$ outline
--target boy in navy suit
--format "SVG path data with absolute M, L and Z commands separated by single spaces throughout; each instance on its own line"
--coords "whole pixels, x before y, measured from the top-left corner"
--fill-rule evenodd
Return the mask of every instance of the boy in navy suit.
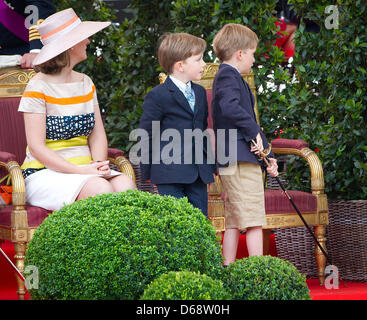
M 226 229 L 223 240 L 224 266 L 235 261 L 240 231 L 246 231 L 246 239 L 249 256 L 263 254 L 262 227 L 266 223 L 265 216 L 265 205 L 262 172 L 257 156 L 259 152 L 269 147 L 268 143 L 257 122 L 254 110 L 254 98 L 249 86 L 243 79 L 241 74 L 249 73 L 255 60 L 254 55 L 258 41 L 256 34 L 247 27 L 237 24 L 227 24 L 214 36 L 213 45 L 216 56 L 220 59 L 221 64 L 213 82 L 213 94 L 212 107 L 214 131 L 217 135 L 217 129 L 225 130 L 225 143 L 217 146 L 229 151 L 229 144 L 235 144 L 238 156 L 230 163 L 218 163 L 221 182 L 226 193 L 225 206 Z M 278 175 L 276 160 L 271 157 L 268 173 L 274 176 Z M 228 133 L 231 129 L 237 133 L 236 139 L 230 139 Z M 255 141 L 258 149 L 254 147 L 251 141 Z
M 208 137 L 204 132 L 207 128 L 208 107 L 205 88 L 192 82 L 200 80 L 205 66 L 203 59 L 203 54 L 206 48 L 206 42 L 202 39 L 186 33 L 165 34 L 161 40 L 158 51 L 158 59 L 161 66 L 169 75 L 164 83 L 153 88 L 147 95 L 143 104 L 143 113 L 141 117 L 139 128 L 147 130 L 149 137 L 149 163 L 142 163 L 141 166 L 143 179 L 150 179 L 151 183 L 156 184 L 159 194 L 164 195 L 170 195 L 178 198 L 186 197 L 193 206 L 199 208 L 207 217 L 207 184 L 214 181 L 213 174 L 216 170 L 214 159 L 208 154 L 211 150 Z M 195 129 L 200 134 L 190 136 Z M 159 131 L 159 138 L 155 137 L 154 131 Z M 208 158 L 213 159 L 211 164 Z

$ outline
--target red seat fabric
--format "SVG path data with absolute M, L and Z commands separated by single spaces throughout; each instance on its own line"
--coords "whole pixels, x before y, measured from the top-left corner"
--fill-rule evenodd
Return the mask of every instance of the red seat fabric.
M 25 158 L 26 139 L 24 124 L 23 115 L 17 111 L 20 100 L 20 97 L 15 98 L 0 98 L 0 117 L 1 121 L 0 130 L 0 151 L 5 151 L 14 154 L 18 163 L 22 164 Z
M 52 211 L 38 207 L 30 206 L 26 205 L 25 208 L 27 210 L 28 224 L 29 227 L 38 227 L 49 214 Z M 13 209 L 13 206 L 9 205 L 4 207 L 0 208 L 0 226 L 10 227 L 11 225 L 11 213 Z
M 296 213 L 296 211 L 287 197 L 282 190 L 275 190 L 265 189 L 265 204 L 266 214 L 275 214 Z M 317 199 L 315 195 L 306 192 L 291 190 L 293 191 L 287 191 L 301 213 L 308 213 L 317 211 Z
M 306 147 L 309 147 L 309 144 L 306 142 L 302 140 L 292 139 L 284 139 L 281 138 L 277 139 L 273 139 L 271 142 L 272 148 L 290 148 L 294 149 L 301 150 Z
M 212 95 L 212 91 L 211 89 L 207 89 L 206 92 L 207 96 L 208 108 L 208 119 L 207 117 L 208 124 L 208 128 L 213 128 L 213 123 L 211 109 Z
M 115 158 L 119 157 L 120 156 L 124 156 L 124 152 L 122 150 L 111 148 L 109 148 L 108 151 L 108 157 Z

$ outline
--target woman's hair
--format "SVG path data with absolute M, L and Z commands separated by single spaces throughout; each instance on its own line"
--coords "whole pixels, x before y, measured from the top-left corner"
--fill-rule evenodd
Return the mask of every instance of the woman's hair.
M 196 55 L 204 52 L 206 48 L 206 41 L 198 37 L 185 33 L 166 33 L 160 37 L 159 41 L 158 56 L 159 63 L 164 70 L 169 74 L 173 72 L 172 68 L 176 62 L 185 60 L 193 55 Z
M 213 40 L 213 45 L 214 51 L 217 57 L 222 61 L 228 61 L 233 55 L 237 50 L 255 49 L 258 43 L 258 38 L 255 32 L 247 27 L 240 24 L 230 23 L 221 28 L 215 36 Z
M 62 69 L 66 66 L 70 64 L 70 58 L 68 50 L 63 52 L 55 57 L 39 65 L 35 66 L 35 71 L 40 71 L 45 74 L 56 74 L 60 73 Z

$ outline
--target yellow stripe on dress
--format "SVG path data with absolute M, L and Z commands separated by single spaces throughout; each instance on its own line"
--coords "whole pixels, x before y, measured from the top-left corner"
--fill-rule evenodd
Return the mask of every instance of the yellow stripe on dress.
M 85 136 L 79 136 L 67 140 L 63 139 L 58 140 L 54 140 L 46 139 L 46 146 L 51 149 L 54 150 L 58 150 L 76 146 L 84 146 L 88 144 L 88 138 Z M 29 150 L 28 145 L 26 149 L 28 152 Z
M 76 146 L 84 146 L 88 144 L 88 138 L 85 136 L 79 136 L 66 140 L 62 140 L 64 139 L 58 140 L 52 140 L 46 139 L 46 146 L 51 149 L 54 150 L 58 150 Z
M 92 159 L 91 156 L 79 156 L 81 157 L 76 157 L 65 159 L 67 161 L 75 165 L 84 165 L 89 164 Z M 26 162 L 22 164 L 21 169 L 24 170 L 30 168 L 38 169 L 45 168 L 45 167 L 43 164 L 36 160 L 34 160 L 32 161 Z
M 62 139 L 60 140 L 52 140 L 46 139 L 46 146 L 52 150 L 60 150 L 76 146 L 86 146 L 88 143 L 88 138 L 85 136 L 79 136 L 66 140 Z M 78 156 L 64 159 L 76 165 L 80 165 L 89 164 L 92 159 L 91 156 Z M 45 168 L 45 166 L 37 160 L 31 160 L 33 161 L 24 162 L 21 167 L 21 169 L 34 168 Z M 29 151 L 28 145 L 26 150 Z
M 26 91 L 24 92 L 22 97 L 25 98 L 35 98 L 45 100 L 46 103 L 61 105 L 67 105 L 85 103 L 93 99 L 93 95 L 95 91 L 95 85 L 93 85 L 91 92 L 85 95 L 73 97 L 65 98 L 57 98 L 50 96 L 48 96 L 43 93 L 35 91 Z

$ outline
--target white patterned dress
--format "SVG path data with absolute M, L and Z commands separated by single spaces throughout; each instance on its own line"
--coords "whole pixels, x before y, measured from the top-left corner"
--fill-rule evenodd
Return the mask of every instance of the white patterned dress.
M 21 100 L 18 111 L 23 112 L 46 114 L 46 146 L 71 163 L 78 165 L 88 165 L 92 159 L 88 143 L 88 137 L 92 131 L 95 124 L 94 107 L 98 102 L 95 87 L 91 79 L 84 74 L 81 82 L 63 83 L 48 83 L 42 80 L 32 79 L 28 83 Z M 30 205 L 37 206 L 50 210 L 56 210 L 67 204 L 74 202 L 86 182 L 97 175 L 68 174 L 57 172 L 47 168 L 31 155 L 27 146 L 25 161 L 21 166 L 26 186 L 26 200 Z M 112 176 L 121 174 L 116 171 L 111 171 Z

